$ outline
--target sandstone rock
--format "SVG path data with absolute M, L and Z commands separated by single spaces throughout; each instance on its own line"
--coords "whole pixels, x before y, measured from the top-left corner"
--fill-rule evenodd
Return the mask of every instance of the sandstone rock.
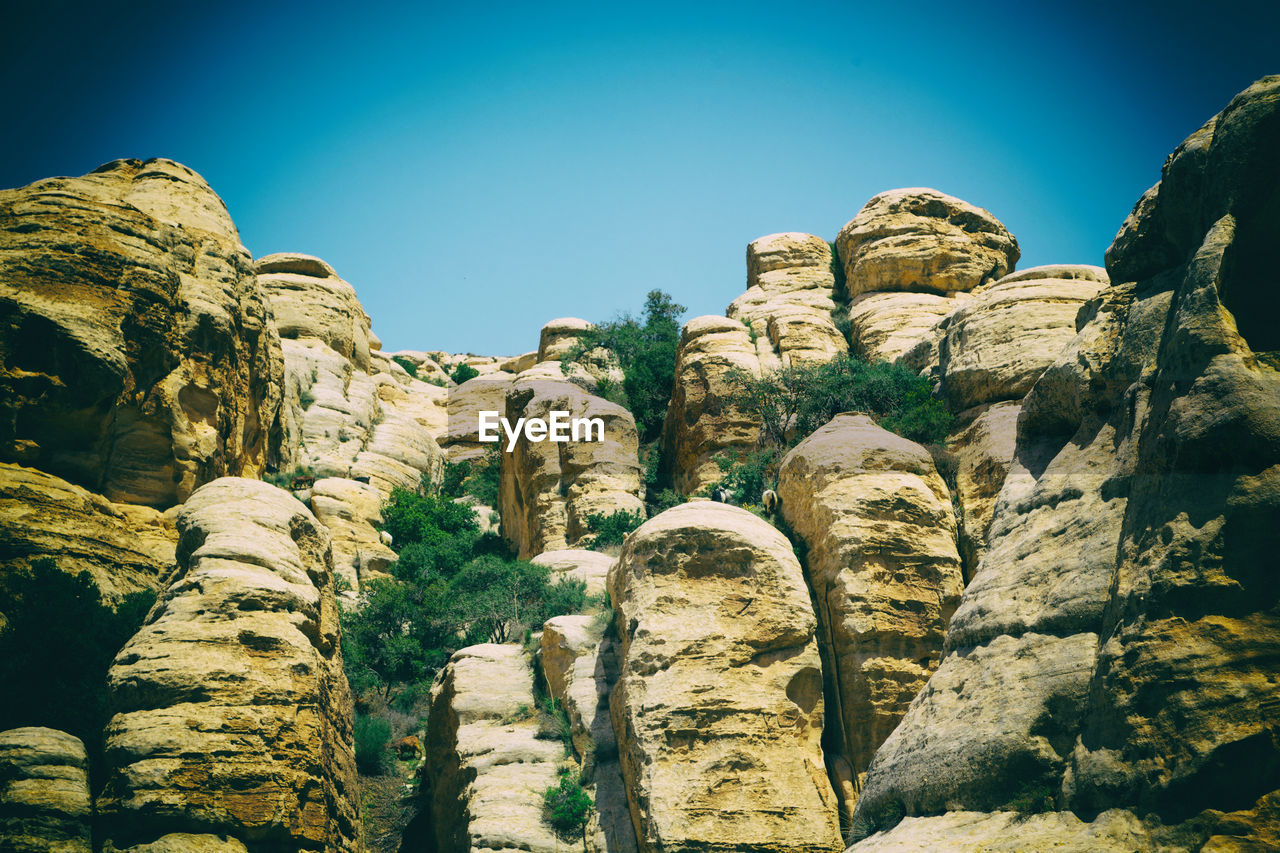
M 940 334 L 936 327 L 940 320 L 966 300 L 967 294 L 959 294 L 949 297 L 931 293 L 869 292 L 852 298 L 849 310 L 851 352 L 869 361 L 903 361 L 919 371 L 937 361 L 936 348 Z M 907 356 L 916 348 L 924 346 L 924 356 Z
M 381 541 L 377 525 L 382 522 L 381 506 L 386 496 L 376 486 L 342 478 L 323 478 L 315 482 L 311 492 L 309 504 L 317 519 L 327 528 L 331 538 L 335 576 L 343 579 L 352 594 L 361 589 L 361 579 L 378 574 L 385 574 L 397 558 L 395 552 Z
M 158 590 L 173 566 L 177 532 L 171 520 L 152 508 L 114 503 L 54 476 L 23 466 L 0 463 L 0 551 L 5 555 L 2 563 L 5 573 L 28 567 L 34 560 L 51 557 L 63 571 L 74 574 L 89 571 L 107 603 L 116 604 L 127 594 L 143 590 Z
M 437 443 L 447 433 L 448 421 L 448 404 L 449 392 L 446 388 L 416 380 L 404 374 L 406 381 L 402 382 L 397 374 L 387 373 L 375 376 L 378 398 L 382 406 L 396 411 L 411 418 L 421 425 Z
M 836 243 L 845 273 L 845 285 L 849 298 L 873 291 L 913 291 L 946 295 L 955 291 L 965 292 L 1002 277 L 1012 270 L 1020 254 L 1016 240 L 998 220 L 987 211 L 932 189 L 914 188 L 884 192 L 872 198 L 854 218 L 841 229 Z
M 958 533 L 957 546 L 969 581 L 986 550 L 987 536 L 992 520 L 995 504 L 1015 455 L 1017 422 L 1022 407 L 1017 403 L 1007 401 L 976 407 L 961 414 L 947 442 L 947 448 L 954 458 Z
M 54 178 L 0 193 L 0 390 L 0 460 L 34 466 L 118 502 L 165 508 L 181 502 L 198 486 L 223 474 L 255 476 L 275 461 L 281 441 L 282 362 L 278 338 L 246 252 L 220 199 L 196 173 L 170 160 L 118 160 L 80 178 Z
M 371 321 L 360 304 L 354 288 L 338 276 L 332 267 L 321 259 L 302 254 L 281 253 L 264 256 L 255 263 L 259 285 L 270 301 L 281 338 L 319 340 L 351 362 L 358 369 L 367 371 L 370 364 L 369 338 Z
M 430 354 L 420 351 L 403 350 L 385 354 L 387 358 L 395 363 L 403 369 L 398 360 L 406 360 L 413 364 L 417 372 L 416 379 L 427 383 L 436 382 L 442 382 L 449 386 L 454 384 L 443 367 L 432 358 Z
M 503 535 L 518 548 L 521 560 L 549 551 L 575 547 L 590 535 L 588 520 L 592 514 L 609 515 L 617 511 L 644 512 L 642 472 L 638 461 L 638 437 L 632 415 L 619 405 L 591 395 L 568 383 L 519 380 L 506 399 L 505 418 L 514 425 L 519 417 L 548 419 L 552 411 L 568 412 L 570 418 L 599 418 L 604 422 L 603 441 L 533 442 L 522 435 L 511 452 L 502 452 L 500 496 Z
M 735 370 L 755 375 L 760 374 L 760 360 L 744 326 L 739 321 L 713 316 L 702 316 L 689 321 L 683 328 L 676 361 L 674 388 L 662 431 L 662 467 L 670 473 L 674 488 L 687 495 L 719 480 L 723 474 L 712 458 L 721 451 L 755 448 L 759 436 L 759 426 L 752 415 L 728 404 L 725 398 L 735 390 L 730 378 Z
M 1020 400 L 1076 334 L 1076 317 L 1082 306 L 1107 284 L 1105 270 L 1089 266 L 1048 266 L 1020 271 L 1002 278 L 953 311 L 940 325 L 943 333 L 939 343 L 939 357 L 943 391 L 955 412 L 993 401 Z
M 705 501 L 677 506 L 649 520 L 628 538 L 609 583 L 621 634 L 622 670 L 610 706 L 640 850 L 842 850 L 835 797 L 822 765 L 823 694 L 821 668 L 808 589 L 788 541 L 764 521 L 739 508 Z
M 780 470 L 778 493 L 786 523 L 808 546 L 807 566 L 830 659 L 827 668 L 841 704 L 829 712 L 839 717 L 840 739 L 854 774 L 864 773 L 875 751 L 895 727 L 940 660 L 944 631 L 963 588 L 950 496 L 925 449 L 878 427 L 865 415 L 841 414 L 800 443 L 785 457 Z
M 287 493 L 259 481 L 225 477 L 193 493 L 179 515 L 178 573 L 143 627 L 119 653 L 107 677 L 113 716 L 105 731 L 108 780 L 97 804 L 106 837 L 118 848 L 149 843 L 178 827 L 228 834 L 262 849 L 353 851 L 358 848 L 357 782 L 352 747 L 352 705 L 338 647 L 338 623 L 328 534 L 307 509 Z
M 578 318 L 561 318 L 550 321 L 542 327 L 536 361 L 562 360 L 574 347 L 583 334 L 593 328 L 593 324 Z
M 480 442 L 478 416 L 481 411 L 495 411 L 501 413 L 506 412 L 506 397 L 511 388 L 514 377 L 504 373 L 499 373 L 488 376 L 478 376 L 450 390 L 448 400 L 448 428 L 440 443 L 450 461 L 456 461 L 483 456 L 489 445 Z
M 141 844 L 123 849 L 115 848 L 109 841 L 103 853 L 248 853 L 248 848 L 239 840 L 231 836 L 207 834 L 169 833 L 151 843 Z
M 531 368 L 541 360 L 539 356 L 539 351 L 532 351 L 507 359 L 499 364 L 499 370 L 509 373 L 518 374 Z
M 1011 811 L 991 813 L 953 811 L 937 817 L 905 819 L 892 830 L 875 835 L 849 847 L 849 853 L 915 853 L 919 851 L 944 850 L 950 853 L 1019 853 L 1051 850 L 1059 853 L 1131 853 L 1138 850 L 1170 850 L 1155 839 L 1162 835 L 1126 811 L 1114 810 L 1100 815 L 1090 824 L 1070 812 L 1054 812 L 1027 815 Z
M 0 732 L 0 849 L 17 853 L 90 853 L 92 812 L 88 780 L 88 764 L 84 744 L 73 735 L 47 728 L 27 727 Z
M 442 851 L 484 850 L 553 853 L 562 849 L 552 829 L 542 820 L 542 791 L 557 783 L 557 766 L 564 754 L 559 741 L 539 740 L 534 712 L 533 676 L 520 646 L 485 644 L 462 649 L 454 654 L 432 688 L 426 765 L 435 849 Z
M 607 554 L 595 551 L 575 549 L 545 551 L 532 558 L 531 562 L 549 567 L 553 574 L 553 580 L 560 575 L 583 581 L 586 585 L 586 591 L 589 596 L 600 596 L 606 591 L 608 574 L 617 559 Z

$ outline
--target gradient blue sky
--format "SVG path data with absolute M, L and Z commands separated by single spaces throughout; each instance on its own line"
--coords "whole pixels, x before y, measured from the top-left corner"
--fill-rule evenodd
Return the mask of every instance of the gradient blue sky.
M 899 186 L 931 186 L 988 208 L 1020 239 L 1023 266 L 1065 262 L 1097 263 L 1137 196 L 1156 180 L 1168 151 L 1256 77 L 1280 71 L 1280 2 L 1077 3 L 1032 7 L 1024 3 L 537 3 L 432 4 L 336 3 L 83 3 L 19 1 L 0 12 L 7 131 L 0 135 L 0 188 L 51 175 L 82 174 L 115 157 L 172 157 L 201 172 L 225 200 L 252 254 L 299 250 L 326 258 L 355 286 L 386 347 L 512 354 L 535 348 L 541 323 L 566 314 L 596 320 L 639 307 L 647 290 L 661 287 L 696 314 L 719 313 L 745 288 L 744 246 L 763 234 L 797 229 L 831 239 L 873 194 Z

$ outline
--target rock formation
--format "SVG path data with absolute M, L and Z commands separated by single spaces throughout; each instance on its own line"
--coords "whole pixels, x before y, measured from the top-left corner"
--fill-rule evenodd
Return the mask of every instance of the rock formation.
M 283 376 L 280 344 L 247 254 L 222 202 L 198 174 L 170 160 L 117 160 L 79 178 L 54 178 L 0 193 L 0 459 L 30 465 L 101 494 L 112 501 L 166 508 L 185 500 L 199 485 L 223 475 L 256 476 L 275 462 L 284 435 L 280 417 Z
M 545 551 L 532 558 L 531 562 L 540 565 L 544 565 L 551 569 L 553 582 L 559 577 L 566 577 L 582 581 L 586 586 L 586 593 L 590 596 L 600 596 L 606 591 L 608 574 L 617 559 L 605 553 L 587 550 L 567 549 L 559 550 Z
M 553 360 L 560 361 L 571 351 L 584 333 L 593 328 L 593 324 L 578 318 L 560 318 L 548 322 L 541 329 L 536 361 L 540 362 Z
M 493 373 L 476 377 L 450 390 L 448 397 L 448 428 L 440 443 L 445 450 L 449 460 L 453 462 L 480 457 L 492 446 L 479 441 L 479 424 L 478 419 L 480 411 L 494 411 L 505 414 L 507 396 L 515 376 L 504 373 Z
M 82 742 L 73 735 L 47 728 L 27 727 L 0 732 L 0 849 L 17 853 L 87 853 L 91 851 L 91 808 L 86 751 Z
M 107 677 L 113 717 L 105 730 L 108 782 L 97 804 L 106 836 L 116 848 L 151 843 L 170 832 L 189 829 L 228 834 L 257 851 L 354 851 L 358 849 L 357 789 L 352 744 L 352 705 L 342 667 L 329 536 L 303 504 L 273 485 L 228 477 L 202 487 L 185 503 L 179 517 L 178 573 L 137 635 L 119 653 Z
M 821 664 L 814 634 L 816 625 L 803 575 L 786 538 L 749 512 L 729 505 L 702 502 L 679 505 L 649 520 L 629 537 L 609 582 L 621 638 L 622 671 L 610 702 L 636 835 L 641 851 L 841 850 L 836 801 L 824 769 L 820 744 L 824 714 Z

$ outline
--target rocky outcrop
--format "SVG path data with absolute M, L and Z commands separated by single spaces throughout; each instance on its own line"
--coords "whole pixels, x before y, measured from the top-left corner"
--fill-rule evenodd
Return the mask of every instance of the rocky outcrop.
M 944 296 L 932 293 L 896 292 L 867 292 L 852 298 L 847 311 L 850 327 L 851 352 L 868 361 L 903 361 L 918 369 L 937 361 L 936 349 L 939 333 L 935 326 L 948 314 L 966 300 L 967 294 Z M 920 356 L 911 356 L 912 351 L 924 345 Z
M 91 802 L 88 779 L 88 764 L 84 744 L 73 735 L 47 728 L 27 727 L 0 732 L 0 849 L 17 853 L 87 853 L 91 851 Z
M 947 632 L 948 657 L 874 760 L 858 809 L 863 817 L 891 808 L 918 815 L 959 808 L 987 809 L 1017 801 L 1020 786 L 1032 786 L 1085 819 L 1116 806 L 1193 832 L 1192 849 L 1218 836 L 1217 849 L 1263 848 L 1274 835 L 1278 761 L 1274 715 L 1280 626 L 1275 616 L 1280 587 L 1263 567 L 1280 546 L 1280 529 L 1264 520 L 1280 517 L 1280 372 L 1273 366 L 1280 339 L 1248 315 L 1268 298 L 1269 238 L 1279 226 L 1280 168 L 1271 154 L 1280 144 L 1280 76 L 1255 83 L 1179 147 L 1166 163 L 1160 185 L 1141 199 L 1107 254 L 1110 285 L 1084 308 L 1080 331 L 1022 401 L 1015 458 L 996 502 L 985 553 Z
M 952 430 L 946 445 L 955 465 L 955 505 L 957 520 L 957 544 L 968 582 L 984 554 L 995 505 L 1015 456 L 1017 423 L 1021 408 L 1020 403 L 1006 401 L 976 407 L 961 414 Z
M 454 654 L 432 688 L 427 748 L 427 794 L 436 849 L 442 853 L 473 850 L 526 851 L 533 853 L 556 853 L 562 848 L 551 827 L 544 822 L 542 792 L 557 783 L 557 767 L 565 755 L 559 740 L 540 740 L 534 711 L 533 676 L 520 646 L 485 644 L 464 648 Z
M 186 502 L 179 517 L 178 573 L 141 629 L 119 653 L 107 676 L 113 715 L 104 732 L 108 782 L 97 803 L 105 835 L 116 848 L 151 843 L 170 832 L 192 830 L 230 835 L 259 851 L 355 851 L 358 846 L 357 784 L 352 747 L 352 709 L 338 645 L 338 622 L 328 534 L 306 507 L 282 490 L 254 480 L 225 478 L 202 487 Z
M 687 495 L 719 480 L 723 475 L 713 457 L 722 451 L 754 448 L 758 440 L 760 427 L 753 416 L 727 402 L 736 389 L 733 377 L 739 371 L 756 377 L 761 372 L 760 360 L 745 326 L 737 320 L 714 316 L 702 316 L 689 321 L 682 330 L 675 366 L 673 391 L 662 433 L 662 467 L 669 474 L 675 489 Z
M 747 245 L 748 290 L 728 307 L 725 315 L 741 322 L 753 332 L 761 361 L 766 367 L 827 361 L 848 351 L 847 341 L 834 323 L 836 277 L 831 245 L 819 237 L 800 233 L 779 233 L 760 238 Z
M 340 278 L 334 269 L 320 258 L 297 253 L 276 253 L 261 258 L 254 264 L 260 287 L 270 300 L 278 331 L 282 338 L 319 340 L 351 362 L 356 368 L 367 372 L 370 366 L 370 344 L 371 320 L 362 307 L 351 284 Z
M 239 840 L 230 836 L 209 834 L 169 833 L 150 843 L 141 844 L 125 848 L 116 848 L 109 841 L 104 848 L 104 853 L 248 853 L 248 848 Z
M 324 478 L 316 481 L 310 490 L 309 505 L 316 517 L 327 529 L 331 538 L 335 577 L 339 586 L 347 589 L 352 596 L 360 588 L 362 579 L 387 572 L 398 556 L 382 540 L 378 531 L 383 520 L 381 510 L 385 495 L 373 485 L 343 478 Z
M 1061 265 L 1032 268 L 1005 276 L 953 311 L 940 325 L 939 358 L 943 392 L 955 412 L 998 401 L 1020 400 L 1076 334 L 1076 317 L 1085 302 L 1094 297 L 1108 282 L 1105 271 L 1098 267 Z
M 589 615 L 567 615 L 548 620 L 543 627 L 540 646 L 540 661 L 550 694 L 559 702 L 569 718 L 574 748 L 582 767 L 582 776 L 590 788 L 595 806 L 594 818 L 586 832 L 588 850 L 600 853 L 633 853 L 637 846 L 626 795 L 626 789 L 618 759 L 618 746 L 610 718 L 609 697 L 619 675 L 617 638 L 606 631 L 612 627 Z
M 844 753 L 855 775 L 865 771 L 874 753 L 897 724 L 940 660 L 945 628 L 964 587 L 955 542 L 955 526 L 949 494 L 928 453 L 921 446 L 881 429 L 865 415 L 841 414 L 800 443 L 785 457 L 780 470 L 778 493 L 786 523 L 807 545 L 807 568 L 828 653 L 828 674 L 839 704 L 828 712 L 836 716 Z
M 441 442 L 449 460 L 453 462 L 481 457 L 491 445 L 479 441 L 479 413 L 486 410 L 505 414 L 507 393 L 511 390 L 514 377 L 505 373 L 494 373 L 473 378 L 450 390 L 448 398 L 448 428 Z
M 88 571 L 107 602 L 115 604 L 127 594 L 143 590 L 158 590 L 173 566 L 177 532 L 171 519 L 153 508 L 115 503 L 47 473 L 17 465 L 0 463 L 0 551 L 4 573 L 27 567 L 37 559 L 52 558 L 62 570 L 72 574 Z
M 619 405 L 591 395 L 568 383 L 537 380 L 518 380 L 506 399 L 505 418 L 514 425 L 520 417 L 549 419 L 551 411 L 567 412 L 570 419 L 599 419 L 603 424 L 603 440 L 554 441 L 531 441 L 522 433 L 513 450 L 501 454 L 500 510 L 503 536 L 517 546 L 522 560 L 549 551 L 575 547 L 591 534 L 588 525 L 590 515 L 609 515 L 617 511 L 644 512 L 644 486 L 638 458 L 638 436 L 632 415 Z
M 739 508 L 707 502 L 680 505 L 649 520 L 628 538 L 609 582 L 621 638 L 622 673 L 611 697 L 611 709 L 636 835 L 642 851 L 735 851 L 842 850 L 835 798 L 823 768 L 821 741 L 824 710 L 821 665 L 814 635 L 816 625 L 803 575 L 787 539 L 762 520 Z
M 30 465 L 101 494 L 112 501 L 165 508 L 184 501 L 199 485 L 224 475 L 256 476 L 274 462 L 284 436 L 281 415 L 283 372 L 280 344 L 248 255 L 223 204 L 198 174 L 170 160 L 115 160 L 80 178 L 51 178 L 0 195 L 0 461 Z
M 531 559 L 534 564 L 547 566 L 551 570 L 553 582 L 560 578 L 570 578 L 585 583 L 587 596 L 600 596 L 606 591 L 608 574 L 616 561 L 615 557 L 600 552 L 578 549 L 544 551 Z
M 1013 270 L 1020 253 L 1016 240 L 990 212 L 932 189 L 912 188 L 887 191 L 872 198 L 854 218 L 841 229 L 836 243 L 845 274 L 845 288 L 850 298 L 869 292 L 902 291 L 944 294 L 970 291 L 981 285 L 996 281 Z
M 553 360 L 560 361 L 572 351 L 584 334 L 593 328 L 593 324 L 578 318 L 561 318 L 550 321 L 542 327 L 536 361 L 540 362 Z

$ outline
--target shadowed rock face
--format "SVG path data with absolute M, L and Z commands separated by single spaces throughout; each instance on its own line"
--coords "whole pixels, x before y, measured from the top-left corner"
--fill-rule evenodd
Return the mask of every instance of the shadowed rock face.
M 119 160 L 79 178 L 52 178 L 0 194 L 0 460 L 31 465 L 118 501 L 165 508 L 184 501 L 199 485 L 223 475 L 256 476 L 275 460 L 282 438 L 280 419 L 283 373 L 280 345 L 245 249 L 220 199 L 196 173 L 170 160 Z
M 200 489 L 185 504 L 179 517 L 178 572 L 141 630 L 118 655 L 107 677 L 113 716 L 105 731 L 108 783 L 98 802 L 106 836 L 118 847 L 150 843 L 169 832 L 191 830 L 229 834 L 257 851 L 353 851 L 358 849 L 357 784 L 352 747 L 351 701 L 338 647 L 338 623 L 328 534 L 304 506 L 283 490 L 249 479 L 223 478 Z
M 649 520 L 628 538 L 609 582 L 621 637 L 621 676 L 610 699 L 635 831 L 642 851 L 841 851 L 836 802 L 824 770 L 820 743 L 824 714 L 821 665 L 814 635 L 816 625 L 804 579 L 789 542 L 768 524 L 744 510 L 722 504 L 700 502 L 680 505 Z
M 1168 824 L 1184 822 L 1190 848 L 1222 836 L 1222 844 L 1274 845 L 1280 750 L 1274 708 L 1280 700 L 1280 627 L 1274 557 L 1280 548 L 1280 390 L 1274 335 L 1241 316 L 1272 293 L 1261 235 L 1280 232 L 1280 76 L 1255 83 L 1179 147 L 1165 164 L 1162 181 L 1139 201 L 1108 253 L 1109 285 L 1085 307 L 1079 332 L 1022 401 L 1015 456 L 995 505 L 985 553 L 947 632 L 949 655 L 873 762 L 858 810 L 864 817 L 901 807 L 907 814 L 932 814 L 957 808 L 991 809 L 1012 801 L 1029 785 L 1085 818 L 1117 806 Z
M 69 734 L 48 728 L 26 727 L 0 732 L 0 849 L 22 853 L 88 853 L 92 850 L 90 829 L 92 817 L 86 752 L 82 741 Z

